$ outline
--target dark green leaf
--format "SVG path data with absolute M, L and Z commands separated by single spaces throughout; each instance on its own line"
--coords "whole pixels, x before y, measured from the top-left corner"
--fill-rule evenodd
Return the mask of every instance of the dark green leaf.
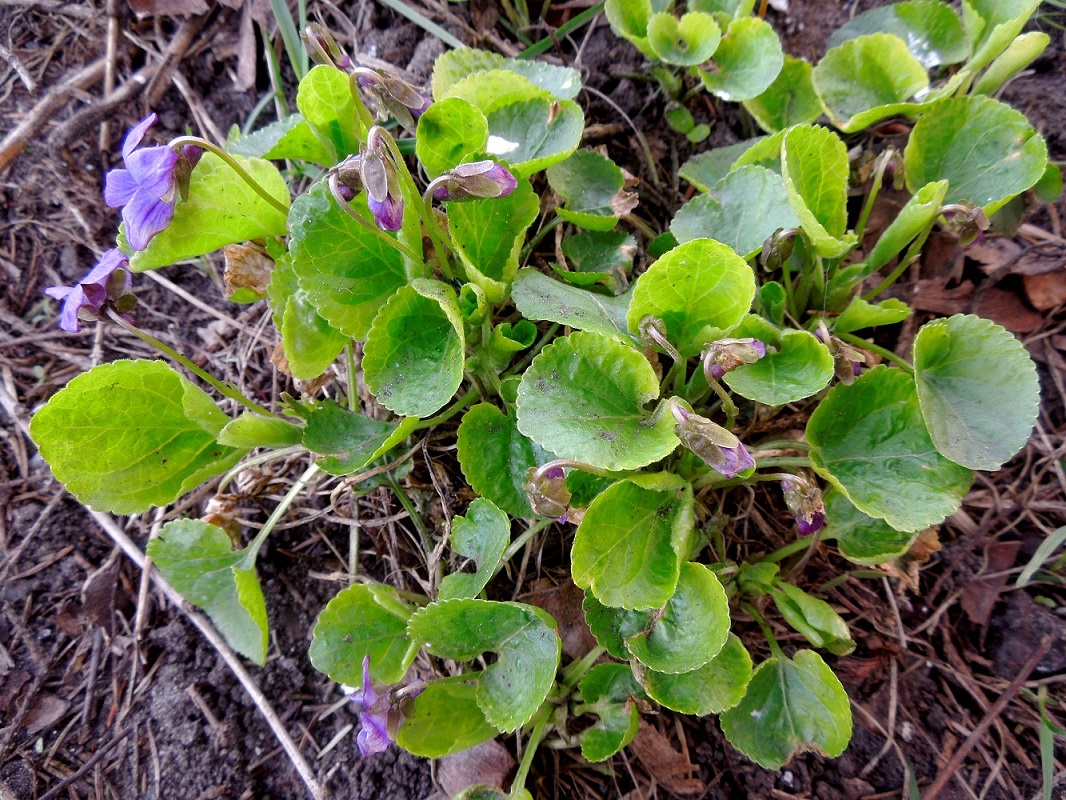
M 521 269 L 515 278 L 512 289 L 512 300 L 526 319 L 557 322 L 581 330 L 633 342 L 626 320 L 632 293 L 627 293 L 616 297 L 592 292 L 549 277 L 531 268 Z
M 564 161 L 549 168 L 546 173 L 550 185 L 564 199 L 565 205 L 556 210 L 563 218 L 580 226 L 594 231 L 608 231 L 614 228 L 620 215 L 628 213 L 635 204 L 635 196 L 623 191 L 624 179 L 621 169 L 608 158 L 590 150 L 577 150 Z
M 771 133 L 783 130 L 793 125 L 813 122 L 823 114 L 823 108 L 814 87 L 811 64 L 805 60 L 786 55 L 781 71 L 772 84 L 757 97 L 744 101 L 743 105 L 763 129 Z
M 318 461 L 318 466 L 333 475 L 348 475 L 366 467 L 408 436 L 417 422 L 417 417 L 411 417 L 398 422 L 382 422 L 342 407 L 330 399 L 318 404 L 309 417 L 303 432 L 303 443 L 310 451 L 327 456 Z
M 826 493 L 824 497 L 826 508 L 826 526 L 821 534 L 824 539 L 836 538 L 839 552 L 850 561 L 863 565 L 876 565 L 893 561 L 907 552 L 919 533 L 898 532 L 883 520 L 870 517 L 860 511 L 841 493 L 835 489 Z
M 710 714 L 720 714 L 736 705 L 744 695 L 753 672 L 752 660 L 740 639 L 731 632 L 723 648 L 713 659 L 697 669 L 686 673 L 674 674 L 645 670 L 644 683 L 650 697 L 663 706 L 682 713 L 703 716 Z
M 583 734 L 581 745 L 582 754 L 588 761 L 597 762 L 605 760 L 629 744 L 636 735 L 639 721 L 639 710 L 633 701 L 634 697 L 647 697 L 634 678 L 630 666 L 621 664 L 600 664 L 591 668 L 582 679 L 579 685 L 585 712 L 595 714 L 600 719 Z
M 807 593 L 793 585 L 781 580 L 776 580 L 770 592 L 780 613 L 787 623 L 806 638 L 814 646 L 826 649 L 835 655 L 847 655 L 855 649 L 855 643 L 851 638 L 847 624 L 828 603 Z
M 599 644 L 607 649 L 613 657 L 627 661 L 631 656 L 625 645 L 625 640 L 646 630 L 650 627 L 654 618 L 654 611 L 635 611 L 605 606 L 587 588 L 582 606 L 587 624 Z
M 724 380 L 731 389 L 746 398 L 771 406 L 785 405 L 813 395 L 827 386 L 834 373 L 834 360 L 828 349 L 811 334 L 805 331 L 787 330 L 782 332 L 779 346 L 776 352 L 769 348 L 765 356 L 752 364 L 742 365 L 726 375 Z
M 444 577 L 441 582 L 438 594 L 440 600 L 476 597 L 488 582 L 503 556 L 510 539 L 510 522 L 507 516 L 488 500 L 480 497 L 472 502 L 466 515 L 455 517 L 452 521 L 452 532 L 450 542 L 453 550 L 460 555 L 471 559 L 475 562 L 476 570 L 473 574 L 456 572 Z

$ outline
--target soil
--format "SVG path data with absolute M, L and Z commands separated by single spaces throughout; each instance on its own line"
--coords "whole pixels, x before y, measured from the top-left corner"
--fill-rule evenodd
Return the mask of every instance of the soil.
M 71 337 L 57 330 L 41 289 L 70 282 L 111 242 L 118 215 L 99 202 L 103 174 L 115 161 L 123 132 L 150 107 L 138 83 L 122 103 L 107 104 L 98 79 L 69 93 L 0 178 L 0 263 L 8 277 L 0 294 L 0 400 L 5 416 L 0 464 L 0 798 L 304 798 L 308 792 L 262 717 L 218 654 L 160 593 L 142 590 L 142 573 L 51 476 L 24 429 L 30 413 L 76 374 L 95 363 L 151 353 L 108 328 Z M 528 784 L 537 798 L 640 797 L 861 798 L 914 797 L 936 779 L 1045 638 L 1050 647 L 1016 698 L 997 714 L 940 798 L 1036 798 L 1041 788 L 1036 692 L 1047 688 L 1052 716 L 1062 724 L 1066 659 L 1066 597 L 1060 580 L 1015 589 L 1013 580 L 1048 532 L 1066 524 L 1064 312 L 1061 304 L 1038 314 L 1019 275 L 989 275 L 950 241 L 934 246 L 913 281 L 936 281 L 958 311 L 993 297 L 992 315 L 1022 336 L 1039 364 L 1044 396 L 1039 426 L 1027 448 L 997 473 L 981 476 L 959 512 L 936 531 L 942 548 L 911 564 L 912 574 L 850 579 L 827 592 L 860 643 L 854 655 L 830 660 L 853 700 L 855 731 L 851 746 L 839 760 L 803 754 L 778 773 L 760 769 L 727 745 L 715 720 L 649 715 L 636 742 L 604 767 L 584 763 L 573 749 L 541 749 Z M 294 509 L 257 564 L 272 619 L 268 665 L 251 673 L 334 798 L 427 798 L 440 792 L 432 766 L 396 749 L 364 760 L 354 744 L 358 722 L 336 685 L 310 667 L 306 653 L 315 617 L 347 580 L 349 529 L 330 507 L 328 487 Z M 198 0 L 138 0 L 130 5 L 157 13 L 139 17 L 112 0 L 120 31 L 114 64 L 119 90 L 187 31 L 193 31 L 151 104 L 165 132 L 243 125 L 270 83 L 258 29 L 243 14 L 262 13 L 265 3 L 228 3 L 210 10 Z M 270 364 L 271 329 L 264 306 L 226 305 L 215 260 L 160 271 L 187 293 L 225 311 L 226 323 L 145 279 L 139 279 L 140 322 L 265 403 L 291 385 Z M 22 121 L 44 93 L 104 55 L 108 20 L 103 7 L 52 0 L 21 0 L 1 6 L 0 115 L 6 132 Z M 596 29 L 581 29 L 549 56 L 579 65 L 590 91 L 581 98 L 591 122 L 617 122 L 619 107 L 646 136 L 662 175 L 673 174 L 695 148 L 665 128 L 655 90 L 635 49 L 612 36 L 602 20 Z M 1066 64 L 1060 15 L 1049 5 L 1034 22 L 1053 35 L 1048 52 L 1002 93 L 1046 135 L 1052 160 L 1066 160 Z M 379 5 L 345 2 L 338 14 L 322 3 L 324 21 L 356 38 L 361 52 L 410 70 L 412 78 L 425 80 L 440 44 Z M 385 489 L 361 499 L 360 568 L 378 578 L 399 574 L 412 557 L 403 524 L 382 523 L 402 510 Z M 789 12 L 768 12 L 788 52 L 816 60 L 837 25 L 877 3 L 792 0 Z M 565 563 L 566 531 L 544 538 L 544 557 L 514 589 L 565 619 L 564 639 L 580 653 L 580 602 L 555 565 Z M 430 519 L 467 502 L 448 432 L 417 457 L 409 492 Z M 603 145 L 649 189 L 640 209 L 654 230 L 662 230 L 686 192 L 684 184 L 651 191 L 647 165 L 628 124 L 600 129 L 589 145 Z M 508 47 L 493 3 L 416 3 L 456 35 L 479 46 Z M 261 523 L 303 465 L 283 462 L 261 468 L 238 488 L 242 520 Z M 731 511 L 745 522 L 742 546 L 765 549 L 789 534 L 772 526 L 774 498 L 758 493 Z M 714 126 L 706 149 L 750 136 L 750 122 L 709 101 L 696 114 Z M 826 548 L 805 567 L 804 586 L 816 588 L 852 567 Z M 162 517 L 150 513 L 122 523 L 142 548 L 156 523 L 203 507 L 203 493 Z M 1066 203 L 1036 211 L 1029 225 L 1057 238 Z M 1056 798 L 1066 761 L 1059 738 L 1055 754 Z M 982 288 L 984 299 L 957 294 L 965 279 Z M 894 333 L 904 343 L 924 318 Z M 235 87 L 251 72 L 250 88 Z M 555 4 L 575 10 L 589 3 Z

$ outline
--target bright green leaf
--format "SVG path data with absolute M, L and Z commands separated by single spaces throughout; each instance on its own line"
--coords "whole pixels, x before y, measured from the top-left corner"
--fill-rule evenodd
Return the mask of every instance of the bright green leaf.
M 648 21 L 647 30 L 647 38 L 650 46 L 664 63 L 682 66 L 696 66 L 711 58 L 721 41 L 721 31 L 711 15 L 700 11 L 690 11 L 679 18 L 667 11 L 653 14 Z
M 331 166 L 336 160 L 331 147 L 324 144 L 317 136 L 308 122 L 299 114 L 292 114 L 284 118 L 227 144 L 227 151 L 235 155 L 273 160 L 285 160 L 289 159 L 309 161 L 324 166 Z
M 547 276 L 530 267 L 519 271 L 512 286 L 512 300 L 526 319 L 557 322 L 580 330 L 632 341 L 626 320 L 632 293 L 616 296 L 598 294 L 588 290 L 572 286 Z
M 574 582 L 580 587 L 589 588 L 598 600 L 607 606 L 638 610 L 661 608 L 675 592 L 682 561 L 687 557 L 694 528 L 694 507 L 691 487 L 678 479 L 675 485 L 660 491 L 646 489 L 627 481 L 618 481 L 597 496 L 587 510 L 576 532 L 571 557 L 571 569 Z
M 480 110 L 461 98 L 449 98 L 432 104 L 419 119 L 416 131 L 416 155 L 431 179 L 443 172 L 465 162 L 475 160 L 477 156 L 485 151 L 488 139 L 488 121 Z
M 1035 366 L 1024 347 L 1010 332 L 986 319 L 970 315 L 956 315 L 946 319 L 935 320 L 922 327 L 914 343 L 915 378 L 923 417 L 936 448 L 952 461 L 972 469 L 996 470 L 1023 447 L 1037 419 L 1040 401 L 1040 388 Z
M 579 332 L 557 339 L 542 350 L 523 375 L 518 392 L 518 429 L 558 457 L 577 460 L 603 469 L 616 470 L 636 469 L 663 458 L 676 448 L 678 441 L 673 432 L 674 420 L 665 413 L 655 425 L 648 424 L 652 413 L 644 407 L 659 396 L 659 382 L 646 358 L 636 350 L 611 338 L 591 333 Z
M 807 426 L 807 439 L 813 447 L 811 462 L 816 471 L 844 492 L 856 507 L 869 515 L 883 519 L 899 531 L 917 531 L 939 522 L 958 508 L 972 481 L 973 473 L 937 453 L 923 420 L 914 380 L 902 371 L 880 365 L 857 378 L 853 384 L 835 386 L 811 416 Z
M 559 100 L 570 100 L 576 97 L 581 87 L 580 73 L 576 69 L 518 58 L 506 58 L 493 52 L 468 48 L 462 48 L 445 52 L 437 58 L 433 68 L 432 91 L 438 102 L 448 96 L 452 86 L 473 73 L 491 70 L 503 70 L 517 73 Z
M 662 706 L 682 713 L 703 716 L 710 714 L 720 714 L 739 703 L 743 696 L 753 673 L 752 660 L 740 639 L 734 634 L 730 633 L 721 651 L 710 661 L 693 671 L 677 674 L 666 673 L 647 670 L 644 674 L 644 683 L 649 695 Z
M 932 227 L 946 196 L 949 184 L 947 179 L 927 184 L 914 193 L 893 221 L 881 235 L 864 261 L 863 278 L 879 269 L 900 253 L 915 238 Z
M 579 106 L 572 101 L 555 101 L 543 96 L 501 106 L 487 113 L 489 125 L 488 153 L 506 161 L 517 175 L 527 176 L 565 160 L 578 147 L 584 128 L 584 116 Z
M 768 348 L 767 355 L 752 364 L 742 365 L 725 375 L 724 381 L 731 389 L 743 397 L 771 406 L 785 405 L 813 395 L 827 386 L 834 373 L 834 360 L 828 349 L 809 332 L 796 330 L 784 330 L 776 353 Z
M 437 758 L 466 749 L 495 737 L 498 732 L 486 719 L 477 702 L 477 683 L 461 683 L 447 678 L 429 681 L 407 710 L 396 740 L 399 745 L 412 754 L 425 758 Z
M 688 0 L 687 7 L 692 10 L 702 11 L 706 13 L 723 13 L 733 17 L 745 17 L 753 12 L 757 0 Z
M 912 0 L 875 8 L 855 16 L 832 34 L 828 46 L 833 49 L 846 41 L 868 34 L 879 33 L 893 34 L 906 43 L 912 55 L 928 70 L 941 65 L 963 62 L 971 53 L 959 16 L 949 5 L 938 0 Z
M 821 116 L 823 109 L 813 84 L 811 64 L 805 60 L 786 55 L 781 71 L 772 84 L 757 97 L 744 101 L 743 105 L 763 129 L 771 133 L 783 130 L 793 125 L 813 122 Z
M 598 715 L 599 721 L 583 733 L 581 744 L 582 754 L 589 762 L 604 761 L 629 744 L 636 737 L 639 721 L 639 710 L 633 701 L 634 697 L 645 698 L 645 693 L 633 677 L 630 666 L 622 664 L 598 664 L 588 671 L 579 684 L 584 712 Z
M 238 418 L 231 421 L 218 434 L 218 443 L 232 447 L 250 449 L 256 447 L 266 447 L 277 448 L 300 444 L 304 433 L 301 428 L 285 420 L 275 417 L 264 417 L 251 412 L 243 412 Z
M 757 17 L 742 17 L 731 22 L 714 54 L 714 71 L 701 71 L 700 76 L 706 89 L 726 101 L 738 102 L 755 98 L 764 92 L 778 76 L 784 64 L 784 56 L 778 36 L 767 22 Z
M 780 613 L 787 623 L 806 638 L 814 646 L 826 649 L 836 655 L 847 655 L 855 649 L 855 643 L 851 638 L 847 624 L 828 603 L 805 592 L 798 587 L 779 579 L 774 582 L 770 592 Z
M 358 153 L 361 145 L 360 126 L 355 104 L 349 85 L 349 76 L 344 72 L 328 65 L 316 65 L 300 82 L 297 93 L 297 106 L 303 116 L 322 138 L 331 143 L 339 159 L 351 154 Z
M 693 671 L 705 665 L 718 655 L 727 641 L 730 625 L 728 601 L 724 589 L 713 571 L 701 564 L 687 562 L 682 565 L 676 590 L 667 603 L 661 615 L 657 615 L 650 629 L 626 640 L 627 647 L 641 663 L 656 671 L 675 674 Z
M 964 27 L 974 47 L 974 53 L 964 67 L 974 72 L 983 68 L 994 61 L 1019 35 L 1029 18 L 1040 4 L 1040 0 L 963 0 L 962 6 Z
M 839 680 L 818 654 L 809 650 L 800 650 L 790 659 L 781 655 L 769 658 L 757 668 L 740 703 L 724 713 L 720 718 L 722 730 L 731 744 L 761 766 L 768 769 L 781 769 L 797 752 L 814 751 L 832 757 L 839 756 L 847 746 L 852 734 L 852 721 L 848 697 Z
M 635 204 L 635 196 L 623 191 L 624 179 L 621 169 L 608 158 L 590 150 L 578 150 L 564 161 L 547 169 L 547 178 L 552 188 L 564 199 L 565 205 L 556 211 L 565 219 L 587 229 L 598 231 L 609 231 L 615 227 L 618 217 L 631 211 Z
M 854 234 L 846 233 L 847 219 L 847 191 L 849 175 L 849 165 L 846 146 L 835 133 L 821 126 L 799 125 L 786 132 L 782 141 L 781 159 L 782 171 L 792 208 L 816 251 L 825 258 L 835 258 L 844 254 L 855 242 Z
M 972 90 L 973 94 L 992 95 L 1007 81 L 1019 72 L 1027 67 L 1044 52 L 1050 42 L 1050 37 L 1047 33 L 1033 31 L 1022 35 L 1013 40 L 1004 52 L 996 58 L 981 77 Z
M 856 295 L 834 322 L 832 330 L 836 333 L 846 333 L 871 327 L 895 324 L 908 318 L 912 312 L 909 306 L 896 298 L 889 298 L 877 304 L 871 304 Z
M 475 562 L 476 570 L 473 574 L 456 572 L 444 577 L 441 582 L 438 595 L 440 600 L 476 597 L 490 580 L 503 555 L 510 540 L 510 522 L 507 516 L 488 500 L 480 497 L 472 502 L 465 516 L 457 516 L 452 521 L 452 531 L 450 542 L 453 550 L 460 555 L 471 559 Z
M 860 511 L 840 492 L 834 489 L 824 495 L 826 510 L 826 526 L 822 532 L 822 539 L 836 539 L 839 553 L 853 563 L 864 565 L 876 565 L 895 560 L 907 552 L 919 533 L 912 532 L 899 532 L 883 520 L 873 518 Z
M 397 414 L 413 417 L 426 417 L 443 407 L 454 395 L 463 380 L 465 340 L 464 327 L 454 290 L 448 285 L 429 279 L 418 279 L 395 294 L 378 314 L 367 337 L 362 364 L 367 385 L 382 405 Z
M 497 659 L 479 674 L 476 699 L 487 720 L 502 732 L 510 732 L 528 722 L 544 700 L 554 683 L 561 647 L 553 619 L 538 609 L 518 603 L 506 603 L 469 599 L 460 599 L 434 603 L 420 610 L 412 617 L 408 626 L 408 633 L 436 656 L 468 661 L 487 651 L 496 652 Z
M 697 355 L 704 345 L 721 337 L 740 322 L 750 309 L 755 292 L 754 274 L 750 266 L 727 245 L 708 239 L 698 239 L 680 245 L 656 261 L 637 280 L 626 320 L 631 330 L 638 330 L 641 321 L 648 314 L 662 320 L 666 327 L 668 338 L 685 357 Z
M 363 658 L 370 655 L 370 671 L 373 678 L 385 683 L 396 683 L 403 679 L 419 648 L 405 633 L 411 612 L 397 597 L 394 588 L 382 585 L 355 584 L 339 592 L 321 612 L 315 625 L 309 656 L 313 667 L 338 682 L 361 687 L 363 679 Z
M 215 438 L 230 420 L 205 393 L 161 361 L 123 360 L 94 368 L 76 377 L 35 414 L 30 424 L 30 433 L 56 478 L 86 506 L 119 514 L 141 513 L 154 506 L 165 506 L 211 477 L 230 469 L 246 451 L 220 445 Z

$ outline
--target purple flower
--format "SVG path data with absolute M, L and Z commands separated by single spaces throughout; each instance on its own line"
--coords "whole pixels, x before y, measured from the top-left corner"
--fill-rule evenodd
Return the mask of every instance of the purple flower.
M 384 70 L 375 70 L 359 67 L 355 72 L 357 84 L 368 92 L 374 99 L 380 118 L 394 117 L 402 127 L 413 128 L 416 121 L 432 104 L 432 99 L 398 76 Z
M 118 249 L 111 249 L 104 253 L 99 262 L 73 287 L 60 286 L 46 288 L 45 294 L 63 303 L 58 323 L 62 329 L 72 333 L 80 333 L 80 320 L 100 318 L 106 304 L 110 303 L 118 311 L 125 314 L 132 310 L 135 300 L 130 291 L 131 283 L 128 258 Z
M 370 673 L 370 654 L 364 657 L 362 666 L 363 678 L 362 688 L 350 692 L 349 699 L 362 710 L 358 713 L 361 729 L 357 736 L 357 744 L 361 754 L 365 758 L 387 750 L 403 723 L 407 706 L 425 688 L 421 682 L 402 687 L 389 687 L 382 691 L 375 690 Z
M 315 64 L 331 66 L 343 71 L 349 71 L 352 66 L 351 58 L 341 49 L 330 32 L 324 27 L 316 23 L 309 23 L 301 36 L 310 58 Z
M 157 121 L 157 116 L 153 113 L 131 130 L 121 149 L 126 169 L 114 169 L 105 176 L 104 201 L 112 208 L 123 207 L 122 216 L 126 226 L 126 236 L 130 246 L 137 250 L 144 250 L 152 238 L 167 227 L 172 220 L 176 198 L 175 168 L 180 155 L 169 147 L 161 146 L 137 148 L 146 132 Z
M 803 536 L 813 535 L 824 527 L 826 520 L 825 507 L 821 491 L 814 481 L 795 475 L 781 480 L 781 487 L 786 504 L 795 519 L 799 534 Z
M 549 464 L 538 468 L 529 468 L 524 486 L 530 503 L 535 513 L 556 519 L 557 522 L 564 523 L 569 520 L 571 495 L 566 482 L 565 472 L 561 466 L 553 466 Z
M 724 375 L 742 365 L 754 363 L 766 355 L 766 346 L 762 341 L 752 338 L 725 338 L 711 343 L 704 349 L 704 368 L 707 375 L 719 381 Z
M 689 411 L 676 402 L 671 402 L 670 407 L 678 423 L 675 427 L 675 433 L 684 445 L 720 474 L 727 478 L 733 478 L 755 467 L 755 462 L 740 440 L 729 431 L 708 419 Z
M 502 166 L 490 160 L 483 160 L 459 165 L 439 176 L 434 182 L 433 198 L 442 201 L 450 201 L 483 198 L 497 198 L 509 196 L 517 186 L 517 180 L 512 173 Z
M 368 206 L 379 228 L 388 231 L 397 231 L 402 227 L 404 206 L 395 166 L 380 128 L 371 128 L 366 151 L 362 156 L 359 168 L 362 183 L 367 193 Z

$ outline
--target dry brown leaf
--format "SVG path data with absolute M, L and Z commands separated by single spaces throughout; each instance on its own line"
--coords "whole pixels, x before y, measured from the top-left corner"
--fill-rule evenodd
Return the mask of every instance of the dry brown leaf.
M 1013 567 L 1021 541 L 992 541 L 985 549 L 987 564 L 986 572 L 996 576 L 988 577 L 982 575 L 967 583 L 962 592 L 960 603 L 962 609 L 973 622 L 982 626 L 987 625 L 996 602 L 1009 577 L 1006 571 Z
M 209 9 L 208 3 L 204 0 L 129 0 L 129 5 L 132 11 L 139 16 L 189 17 L 206 13 Z
M 697 795 L 703 793 L 706 788 L 703 782 L 697 778 L 689 776 L 697 772 L 697 767 L 671 745 L 670 741 L 645 721 L 641 719 L 637 735 L 631 745 L 633 753 L 650 776 L 669 792 L 681 796 Z
M 549 613 L 558 621 L 563 654 L 576 661 L 598 645 L 586 623 L 582 606 L 585 594 L 570 581 L 556 582 L 546 578 L 542 578 L 533 583 L 530 591 L 519 598 L 524 602 L 538 607 Z
M 1039 274 L 1027 275 L 1023 277 L 1024 287 L 1030 302 L 1037 310 L 1046 311 L 1066 303 L 1066 269 L 1056 269 L 1056 271 Z
M 274 263 L 262 248 L 252 244 L 233 244 L 222 247 L 225 260 L 224 278 L 227 297 L 242 288 L 249 288 L 261 295 L 265 295 L 269 284 Z
M 257 62 L 257 52 L 252 5 L 251 0 L 244 0 L 244 9 L 241 15 L 238 34 L 237 51 L 237 62 L 235 86 L 239 91 L 249 91 L 255 86 Z M 235 0 L 239 4 L 241 0 Z
M 23 729 L 29 736 L 33 736 L 55 726 L 71 706 L 69 702 L 49 693 L 42 692 L 35 698 L 31 707 L 23 722 Z
M 438 782 L 448 797 L 452 797 L 470 785 L 479 784 L 493 787 L 502 788 L 507 777 L 515 765 L 514 757 L 496 740 L 489 740 L 473 747 L 441 758 L 438 762 L 437 777 Z

